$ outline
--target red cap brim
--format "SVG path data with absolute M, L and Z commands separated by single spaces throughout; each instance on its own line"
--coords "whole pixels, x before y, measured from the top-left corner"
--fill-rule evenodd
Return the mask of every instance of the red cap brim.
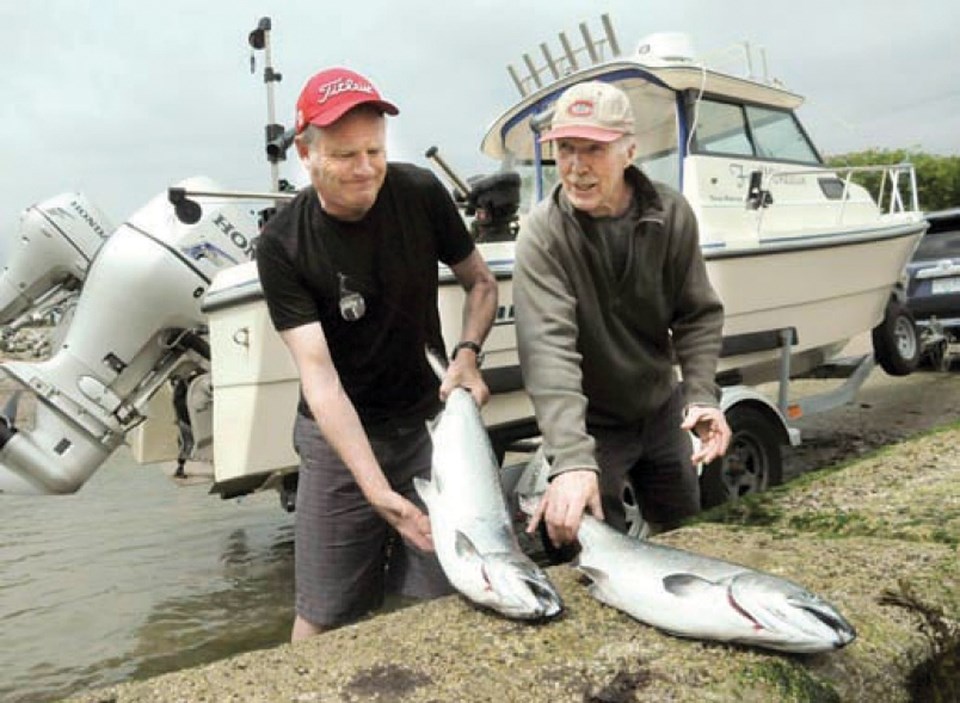
M 301 130 L 306 127 L 306 124 L 313 124 L 319 127 L 327 127 L 335 122 L 352 109 L 361 105 L 371 105 L 377 108 L 383 113 L 393 116 L 400 114 L 398 108 L 390 102 L 381 99 L 369 98 L 358 96 L 357 100 L 345 100 L 315 116 L 304 124 Z

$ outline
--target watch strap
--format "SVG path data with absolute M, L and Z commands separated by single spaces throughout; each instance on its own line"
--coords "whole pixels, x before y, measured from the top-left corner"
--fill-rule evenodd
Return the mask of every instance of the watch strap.
M 465 348 L 475 352 L 477 365 L 479 367 L 483 360 L 484 356 L 480 345 L 472 341 L 461 341 L 454 346 L 451 353 L 451 360 L 455 359 L 460 350 Z

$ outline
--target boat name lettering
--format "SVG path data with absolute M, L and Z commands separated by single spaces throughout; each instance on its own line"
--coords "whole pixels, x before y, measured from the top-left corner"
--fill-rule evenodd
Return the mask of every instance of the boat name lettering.
M 805 179 L 803 176 L 795 174 L 781 174 L 777 172 L 773 172 L 770 180 L 778 184 L 787 185 L 804 185 Z
M 253 247 L 251 241 L 224 216 L 218 213 L 214 219 L 213 224 L 229 237 L 232 242 L 251 260 L 253 256 Z
M 764 179 L 767 184 L 774 182 L 781 185 L 804 185 L 806 181 L 804 176 L 796 174 L 783 173 L 780 169 L 767 165 L 754 168 L 746 168 L 744 164 L 738 163 L 732 163 L 729 167 L 729 171 L 737 180 L 737 189 L 744 189 L 748 183 L 751 173 L 759 170 L 763 175 Z
M 77 213 L 101 238 L 105 238 L 107 235 L 103 228 L 83 206 L 75 200 L 71 200 L 70 205 Z

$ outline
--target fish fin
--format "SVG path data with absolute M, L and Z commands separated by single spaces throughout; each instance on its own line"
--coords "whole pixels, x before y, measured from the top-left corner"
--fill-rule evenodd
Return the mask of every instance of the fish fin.
M 580 563 L 578 558 L 575 565 L 578 570 L 585 575 L 595 584 L 599 584 L 608 580 L 608 576 L 606 572 L 597 568 L 584 565 Z
M 479 553 L 475 546 L 468 536 L 461 531 L 457 529 L 455 540 L 455 550 L 458 556 L 463 557 L 479 557 Z
M 680 597 L 684 597 L 697 595 L 705 589 L 711 588 L 715 586 L 714 582 L 708 580 L 690 573 L 674 573 L 663 578 L 663 583 L 665 590 L 673 595 Z
M 428 507 L 437 494 L 436 488 L 432 482 L 426 479 L 419 477 L 414 477 L 413 480 L 414 487 L 417 493 L 423 501 Z

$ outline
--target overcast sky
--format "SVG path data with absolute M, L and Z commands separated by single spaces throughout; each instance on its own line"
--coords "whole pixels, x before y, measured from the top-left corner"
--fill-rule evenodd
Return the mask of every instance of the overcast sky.
M 960 154 L 960 4 L 955 0 L 659 0 L 475 0 L 370 0 L 332 1 L 174 0 L 143 2 L 112 0 L 0 0 L 0 26 L 5 37 L 0 74 L 0 237 L 13 237 L 21 209 L 58 193 L 79 189 L 119 224 L 155 194 L 188 175 L 207 175 L 230 189 L 267 189 L 270 172 L 262 149 L 267 100 L 262 77 L 264 54 L 257 51 L 257 72 L 251 76 L 248 34 L 262 16 L 272 17 L 273 64 L 284 78 L 276 87 L 277 121 L 290 126 L 297 95 L 308 76 L 328 65 L 346 65 L 369 76 L 402 111 L 390 124 L 390 157 L 425 164 L 423 153 L 432 144 L 465 176 L 496 169 L 496 164 L 479 155 L 478 145 L 488 125 L 518 97 L 505 69 L 545 41 L 559 54 L 558 31 L 576 38 L 581 20 L 598 36 L 601 12 L 610 14 L 623 51 L 632 51 L 642 36 L 657 31 L 686 31 L 698 53 L 710 52 L 744 40 L 765 48 L 770 73 L 808 100 L 799 113 L 823 153 L 832 154 L 872 147 L 917 149 L 940 154 Z M 288 163 L 283 174 L 298 184 L 304 181 L 298 164 Z

